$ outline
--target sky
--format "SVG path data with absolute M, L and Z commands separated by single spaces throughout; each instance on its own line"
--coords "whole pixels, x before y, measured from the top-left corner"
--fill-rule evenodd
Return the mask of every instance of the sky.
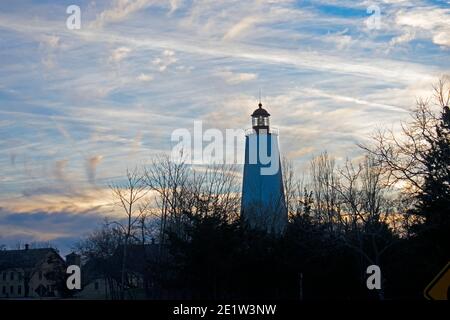
M 192 129 L 194 121 L 203 121 L 204 128 L 250 128 L 250 114 L 257 107 L 260 90 L 262 104 L 271 114 L 271 123 L 280 130 L 281 153 L 292 160 L 300 172 L 305 171 L 312 157 L 326 150 L 339 160 L 361 156 L 357 143 L 366 141 L 378 127 L 394 128 L 407 118 L 418 97 L 430 97 L 432 85 L 443 75 L 450 73 L 450 1 L 409 0 L 360 1 L 336 0 L 299 1 L 287 0 L 126 0 L 104 1 L 80 0 L 61 1 L 39 0 L 17 0 L 0 2 L 0 244 L 12 246 L 19 242 L 51 242 L 66 253 L 75 241 L 96 227 L 104 218 L 116 215 L 107 185 L 124 177 L 125 168 L 145 164 L 152 155 L 171 151 L 171 133 L 178 128 Z M 81 29 L 67 29 L 67 8 L 77 4 L 81 13 Z

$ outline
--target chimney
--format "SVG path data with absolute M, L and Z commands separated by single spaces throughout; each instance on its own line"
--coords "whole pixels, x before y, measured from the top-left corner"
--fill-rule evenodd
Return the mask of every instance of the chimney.
M 29 250 L 29 244 L 25 244 L 25 250 Z
M 81 256 L 75 253 L 76 252 L 69 253 L 71 254 L 66 255 L 66 264 L 69 265 L 74 265 L 81 266 Z

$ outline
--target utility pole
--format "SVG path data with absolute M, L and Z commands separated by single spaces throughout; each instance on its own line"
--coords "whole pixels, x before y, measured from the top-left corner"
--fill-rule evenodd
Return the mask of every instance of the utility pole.
M 300 301 L 303 301 L 303 274 L 304 273 L 300 272 L 299 277 L 299 295 Z

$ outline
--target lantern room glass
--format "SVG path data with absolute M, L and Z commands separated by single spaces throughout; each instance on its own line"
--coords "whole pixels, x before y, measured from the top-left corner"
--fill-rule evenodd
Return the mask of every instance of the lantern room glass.
M 252 117 L 252 126 L 255 127 L 268 127 L 269 125 L 269 118 L 267 117 L 261 116 L 257 116 L 259 117 Z

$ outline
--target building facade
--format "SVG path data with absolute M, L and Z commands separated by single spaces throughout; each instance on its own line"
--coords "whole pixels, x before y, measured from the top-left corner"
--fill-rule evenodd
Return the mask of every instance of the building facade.
M 0 251 L 0 299 L 41 298 L 60 297 L 60 282 L 63 278 L 65 263 L 56 250 L 50 248 L 40 249 L 30 249 L 27 244 L 23 250 L 6 250 Z

